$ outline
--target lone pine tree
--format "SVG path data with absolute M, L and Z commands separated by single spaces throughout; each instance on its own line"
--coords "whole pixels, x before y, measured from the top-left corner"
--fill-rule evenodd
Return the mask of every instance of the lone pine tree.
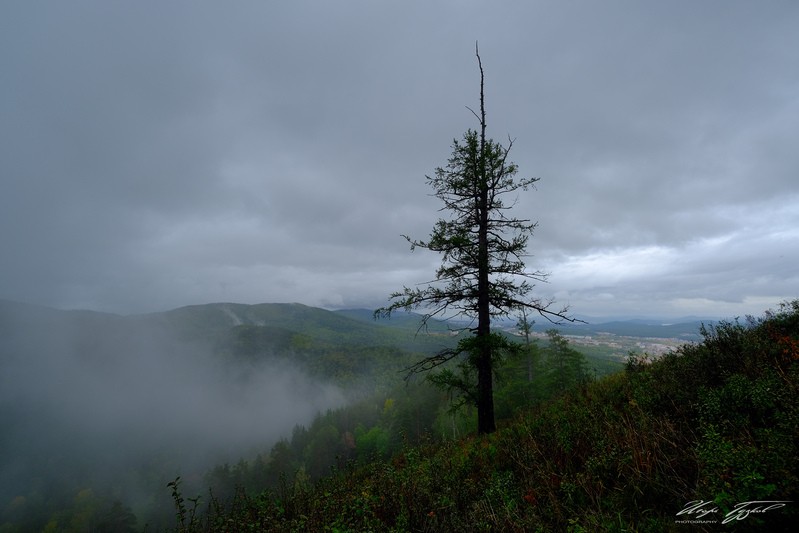
M 427 181 L 443 204 L 442 210 L 451 214 L 451 219 L 438 219 L 428 240 L 416 240 L 404 235 L 413 250 L 418 247 L 442 254 L 442 262 L 433 281 L 414 288 L 407 287 L 390 295 L 391 304 L 376 311 L 375 316 L 388 316 L 397 309 L 424 311 L 423 324 L 435 316 L 459 316 L 471 319 L 471 335 L 461 340 L 454 349 L 448 349 L 420 361 L 408 369 L 409 375 L 435 368 L 456 358 L 461 358 L 462 375 L 457 376 L 449 369 L 436 375 L 435 383 L 461 392 L 464 399 L 477 407 L 479 433 L 489 433 L 495 430 L 493 391 L 494 368 L 511 345 L 506 338 L 491 331 L 491 320 L 525 309 L 537 312 L 553 321 L 568 320 L 566 306 L 558 311 L 549 310 L 554 301 L 529 297 L 535 281 L 545 281 L 548 275 L 540 271 L 528 272 L 523 260 L 528 241 L 537 223 L 510 216 L 509 211 L 515 202 L 505 203 L 508 195 L 529 189 L 539 178 L 516 179 L 518 167 L 507 159 L 514 140 L 509 138 L 507 148 L 486 137 L 486 122 L 483 67 L 477 46 L 475 50 L 480 74 L 480 114 L 470 109 L 479 122 L 479 131 L 469 129 L 460 141 L 454 140 L 452 153 L 446 166 L 437 168 L 433 176 L 427 176 Z

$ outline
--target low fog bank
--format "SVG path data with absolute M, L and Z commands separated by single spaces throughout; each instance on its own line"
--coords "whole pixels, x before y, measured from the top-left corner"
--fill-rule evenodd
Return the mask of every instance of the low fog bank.
M 342 391 L 312 379 L 287 361 L 275 358 L 247 362 L 217 358 L 209 346 L 177 339 L 165 326 L 104 314 L 63 312 L 29 308 L 22 313 L 0 308 L 0 453 L 0 505 L 4 506 L 17 496 L 86 484 L 113 488 L 117 497 L 129 499 L 176 475 L 200 474 L 215 464 L 270 451 L 271 445 L 298 424 L 308 424 L 317 412 L 344 404 Z

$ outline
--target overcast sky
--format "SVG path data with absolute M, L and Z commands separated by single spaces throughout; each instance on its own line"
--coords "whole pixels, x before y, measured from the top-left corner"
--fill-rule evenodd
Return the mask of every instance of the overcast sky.
M 67 308 L 85 308 L 129 314 L 211 302 L 297 302 L 329 308 L 385 306 L 389 292 L 431 279 L 439 257 L 419 250 L 411 253 L 400 233 L 425 239 L 440 214 L 424 178 L 447 161 L 453 139 L 478 124 L 466 106 L 479 107 L 479 73 L 473 52 L 477 40 L 485 69 L 489 135 L 501 141 L 516 139 L 511 155 L 522 175 L 541 178 L 536 190 L 521 195 L 514 214 L 540 223 L 529 249 L 528 268 L 550 271 L 549 283 L 536 285 L 536 296 L 553 297 L 582 315 L 734 316 L 761 312 L 799 294 L 799 3 L 792 1 L 503 1 L 169 1 L 7 1 L 0 5 L 0 298 Z

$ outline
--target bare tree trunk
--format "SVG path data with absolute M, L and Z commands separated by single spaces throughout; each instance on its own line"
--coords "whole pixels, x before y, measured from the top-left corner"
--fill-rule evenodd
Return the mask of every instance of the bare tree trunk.
M 478 343 L 477 377 L 478 381 L 477 401 L 478 415 L 478 433 L 490 433 L 496 431 L 493 400 L 493 368 L 492 348 L 490 340 L 490 294 L 489 277 L 488 212 L 489 181 L 486 166 L 486 125 L 484 99 L 484 73 L 477 46 L 476 53 L 481 74 L 480 93 L 480 119 L 481 127 L 478 169 L 479 174 L 478 223 L 478 323 L 477 331 Z

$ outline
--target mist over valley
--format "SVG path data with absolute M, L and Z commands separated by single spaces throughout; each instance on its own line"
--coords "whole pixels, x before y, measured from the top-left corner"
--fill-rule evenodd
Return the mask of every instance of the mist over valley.
M 263 452 L 298 424 L 307 424 L 318 412 L 344 405 L 346 393 L 329 379 L 311 376 L 307 368 L 293 360 L 286 344 L 253 353 L 239 350 L 229 336 L 238 328 L 260 319 L 236 314 L 228 305 L 201 307 L 168 313 L 125 317 L 84 311 L 62 311 L 0 301 L 0 422 L 3 428 L 0 445 L 0 506 L 6 506 L 16 498 L 47 497 L 60 492 L 74 493 L 84 488 L 109 491 L 127 503 L 157 496 L 169 476 L 202 473 L 215 463 L 231 462 Z M 291 331 L 272 328 L 272 338 L 280 331 L 290 338 Z
M 474 422 L 468 410 L 449 415 L 453 398 L 420 379 L 402 383 L 408 364 L 456 343 L 463 322 L 433 320 L 420 331 L 420 315 L 401 312 L 378 322 L 366 308 L 333 311 L 296 304 L 246 304 L 218 303 L 183 307 L 166 312 L 126 316 L 88 311 L 69 311 L 0 300 L 0 525 L 25 524 L 22 530 L 56 525 L 67 530 L 134 531 L 168 529 L 175 518 L 167 484 L 180 476 L 186 496 L 232 498 L 237 486 L 259 491 L 282 479 L 303 483 L 320 479 L 333 467 L 395 454 L 405 446 L 435 437 L 445 441 L 469 434 Z M 714 323 L 693 318 L 683 323 L 633 319 L 560 326 L 562 335 L 552 336 L 552 323 L 534 323 L 530 333 L 537 359 L 534 381 L 530 381 L 530 361 L 512 358 L 504 363 L 497 382 L 497 414 L 508 421 L 521 406 L 531 406 L 557 393 L 560 371 L 551 366 L 553 341 L 580 362 L 575 371 L 592 379 L 621 371 L 630 351 L 658 356 L 696 341 L 700 325 Z M 517 323 L 498 320 L 496 328 L 519 344 L 525 341 Z

